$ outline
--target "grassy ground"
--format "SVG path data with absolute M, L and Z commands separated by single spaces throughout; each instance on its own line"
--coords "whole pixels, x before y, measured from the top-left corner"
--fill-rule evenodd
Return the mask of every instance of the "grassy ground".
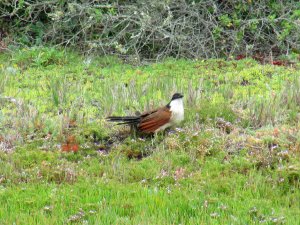
M 104 58 L 89 58 L 48 48 L 44 49 L 26 49 L 0 55 L 0 224 L 222 224 L 300 224 L 300 164 L 299 160 L 300 142 L 299 124 L 300 112 L 300 80 L 299 65 L 284 67 L 261 65 L 250 59 L 235 61 L 214 60 L 196 61 L 170 59 L 160 63 L 136 67 L 124 63 L 112 57 Z M 180 129 L 152 138 L 133 138 L 126 127 L 118 127 L 107 123 L 104 118 L 109 115 L 125 115 L 149 109 L 167 103 L 174 92 L 182 92 L 185 96 L 185 108 L 186 118 Z

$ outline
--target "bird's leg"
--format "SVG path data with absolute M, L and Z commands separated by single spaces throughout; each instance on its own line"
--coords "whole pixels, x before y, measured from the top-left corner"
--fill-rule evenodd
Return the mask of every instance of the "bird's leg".
M 152 145 L 155 145 L 156 146 L 164 140 L 164 135 L 165 137 L 164 133 L 160 132 L 159 132 L 152 134 L 152 136 L 154 138 L 151 139 L 152 143 Z
M 131 124 L 130 126 L 130 130 L 131 136 L 133 136 L 135 139 L 137 136 L 137 125 Z

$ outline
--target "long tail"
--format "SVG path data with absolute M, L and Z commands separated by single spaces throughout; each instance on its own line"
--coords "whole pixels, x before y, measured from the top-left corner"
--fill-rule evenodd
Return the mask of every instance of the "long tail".
M 140 117 L 138 116 L 127 116 L 123 117 L 117 116 L 112 116 L 105 118 L 110 122 L 118 122 L 117 125 L 126 124 L 131 125 L 135 125 L 139 123 L 140 121 Z

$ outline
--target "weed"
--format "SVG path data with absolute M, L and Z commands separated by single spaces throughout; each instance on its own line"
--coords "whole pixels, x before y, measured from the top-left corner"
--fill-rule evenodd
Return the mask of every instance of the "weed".
M 64 52 L 60 50 L 58 50 L 52 47 L 46 48 L 37 47 L 34 47 L 30 48 L 26 48 L 15 51 L 13 55 L 12 56 L 12 62 L 16 64 L 21 67 L 26 67 L 30 66 L 35 67 L 43 67 L 51 65 L 62 65 L 66 63 L 66 56 Z

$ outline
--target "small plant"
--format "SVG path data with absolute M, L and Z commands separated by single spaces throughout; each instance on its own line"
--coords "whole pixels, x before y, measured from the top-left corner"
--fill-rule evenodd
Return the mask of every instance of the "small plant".
M 15 52 L 12 56 L 12 62 L 15 63 L 21 67 L 28 67 L 29 65 L 33 67 L 45 67 L 51 65 L 62 65 L 66 63 L 66 54 L 64 51 L 56 49 L 53 47 L 46 48 L 44 47 L 33 47 L 31 48 L 27 48 L 21 49 Z

